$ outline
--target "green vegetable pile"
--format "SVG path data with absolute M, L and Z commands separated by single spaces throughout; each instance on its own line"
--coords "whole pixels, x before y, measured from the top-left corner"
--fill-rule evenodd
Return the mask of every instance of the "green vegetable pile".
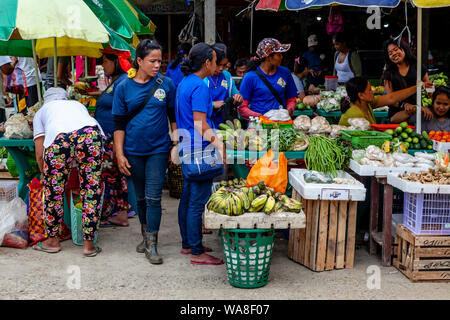
M 389 129 L 384 132 L 392 136 L 392 142 L 395 143 L 400 142 L 404 143 L 406 149 L 429 150 L 433 149 L 433 143 L 426 132 L 424 130 L 421 135 L 417 133 L 411 128 L 409 128 L 407 122 L 401 122 L 395 130 Z
M 305 161 L 308 170 L 313 170 L 332 175 L 333 177 L 337 177 L 337 171 L 342 170 L 347 160 L 347 151 L 344 151 L 337 141 L 323 136 L 315 136 L 309 138 L 309 146 L 305 154 Z
M 299 130 L 290 128 L 288 129 L 283 129 L 279 131 L 279 151 L 292 151 L 291 146 L 292 146 L 300 139 L 304 139 L 303 135 Z
M 435 86 L 447 86 L 448 78 L 444 73 L 438 73 L 440 74 L 431 75 L 429 76 L 429 80 L 434 83 Z

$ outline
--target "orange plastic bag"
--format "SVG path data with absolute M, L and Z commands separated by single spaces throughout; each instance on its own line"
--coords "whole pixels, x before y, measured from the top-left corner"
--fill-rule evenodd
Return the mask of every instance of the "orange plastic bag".
M 283 152 L 279 152 L 278 160 L 274 160 L 275 153 L 270 149 L 263 157 L 258 160 L 256 164 L 252 167 L 248 175 L 246 182 L 246 186 L 249 187 L 254 186 L 260 182 L 260 181 L 264 181 L 266 185 L 272 188 L 277 192 L 285 193 L 288 181 L 288 177 L 287 160 Z

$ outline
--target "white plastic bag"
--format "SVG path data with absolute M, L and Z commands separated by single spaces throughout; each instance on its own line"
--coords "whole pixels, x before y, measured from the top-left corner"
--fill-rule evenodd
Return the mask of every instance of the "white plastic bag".
M 311 126 L 309 130 L 309 133 L 330 133 L 331 131 L 331 126 L 326 118 L 321 116 L 317 116 L 311 120 Z
M 0 244 L 2 243 L 5 235 L 13 230 L 16 225 L 24 225 L 28 226 L 27 206 L 23 200 L 19 197 L 17 197 L 1 207 L 0 212 Z
M 371 145 L 366 148 L 365 157 L 371 160 L 382 161 L 384 161 L 386 158 L 386 153 L 378 147 L 373 145 Z
M 294 129 L 298 129 L 303 131 L 307 131 L 310 129 L 311 125 L 311 119 L 306 115 L 299 115 L 294 121 L 293 125 Z
M 33 132 L 30 128 L 28 121 L 22 113 L 17 114 L 13 115 L 5 122 L 5 131 L 4 136 L 9 139 L 29 139 L 33 137 Z
M 395 161 L 405 163 L 412 163 L 417 162 L 418 159 L 417 159 L 413 156 L 409 154 L 405 153 L 402 153 L 396 152 L 392 154 Z
M 370 122 L 367 120 L 363 118 L 351 118 L 347 120 L 351 127 L 351 130 L 359 130 L 364 131 L 369 130 L 370 126 Z

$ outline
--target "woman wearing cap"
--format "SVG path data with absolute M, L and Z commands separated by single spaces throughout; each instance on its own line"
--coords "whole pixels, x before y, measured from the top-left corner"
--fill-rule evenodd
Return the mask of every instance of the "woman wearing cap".
M 104 159 L 104 166 L 102 176 L 105 183 L 105 187 L 102 212 L 102 222 L 101 226 L 111 226 L 115 225 L 122 226 L 128 226 L 128 210 L 130 210 L 130 206 L 128 202 L 128 189 L 126 177 L 120 171 L 117 164 L 117 159 L 113 156 L 114 121 L 112 111 L 115 90 L 119 84 L 127 78 L 127 72 L 131 67 L 130 59 L 131 57 L 129 52 L 108 49 L 103 51 L 103 61 L 102 65 L 107 76 L 111 78 L 111 83 L 102 93 L 97 99 L 95 117 L 104 131 L 106 136 Z M 116 212 L 118 214 L 113 216 Z
M 243 102 L 238 108 L 238 112 L 243 118 L 247 119 L 251 116 L 258 117 L 273 109 L 286 108 L 292 116 L 295 108 L 297 92 L 295 84 L 290 71 L 286 68 L 281 66 L 283 57 L 282 53 L 289 50 L 291 44 L 281 44 L 278 40 L 271 38 L 266 38 L 261 41 L 257 48 L 256 55 L 250 63 L 248 71 L 241 82 L 240 91 L 243 98 Z M 273 89 L 277 92 L 278 98 L 273 94 L 271 90 L 262 79 L 261 77 L 265 78 Z
M 36 160 L 43 175 L 44 193 L 44 213 L 45 227 L 48 239 L 36 244 L 33 248 L 37 250 L 49 253 L 57 253 L 62 249 L 58 238 L 60 226 L 63 220 L 64 212 L 64 189 L 74 160 L 77 164 L 80 183 L 80 193 L 83 205 L 83 216 L 82 223 L 84 238 L 83 252 L 85 256 L 92 257 L 97 255 L 102 250 L 94 244 L 94 240 L 101 215 L 101 206 L 102 186 L 101 179 L 103 154 L 102 149 L 104 135 L 101 128 L 96 120 L 90 116 L 85 106 L 77 101 L 67 100 L 66 90 L 60 88 L 49 88 L 44 95 L 44 106 L 35 114 L 33 125 Z
M 175 88 L 172 80 L 161 75 L 159 71 L 162 59 L 162 48 L 157 42 L 146 39 L 140 42 L 136 49 L 136 58 L 133 63 L 133 68 L 129 70 L 128 77 L 119 84 L 115 89 L 112 112 L 114 117 L 114 146 L 119 170 L 127 176 L 131 176 L 135 189 L 139 217 L 143 241 L 136 248 L 137 252 L 145 254 L 151 264 L 160 264 L 164 261 L 157 251 L 158 234 L 162 215 L 161 201 L 164 179 L 169 159 L 169 154 L 172 143 L 169 134 L 168 117 L 173 131 L 176 127 L 174 112 Z
M 224 69 L 228 62 L 227 47 L 223 44 L 217 43 L 211 47 L 216 52 L 217 60 L 217 65 L 213 75 L 208 77 L 207 80 L 214 108 L 212 117 L 214 128 L 218 128 L 220 124 L 224 122 L 221 112 L 221 108 L 227 98 L 232 98 L 235 106 L 242 102 L 242 97 L 239 92 L 230 73 Z
M 178 52 L 176 57 L 168 66 L 165 75 L 171 79 L 174 83 L 175 87 L 178 87 L 179 84 L 184 76 L 184 75 L 181 70 L 181 64 L 188 56 L 189 50 L 190 50 L 192 46 L 188 43 L 180 43 L 178 46 Z
M 176 115 L 180 138 L 180 155 L 189 154 L 199 150 L 205 152 L 212 147 L 216 148 L 222 156 L 223 163 L 225 163 L 225 151 L 224 144 L 216 137 L 212 129 L 212 119 L 213 105 L 209 89 L 204 80 L 207 77 L 212 75 L 216 69 L 216 52 L 208 45 L 204 43 L 198 43 L 190 50 L 189 57 L 182 63 L 182 70 L 185 75 L 178 88 L 176 105 L 177 109 Z M 179 225 L 182 241 L 182 254 L 191 254 L 190 264 L 215 265 L 224 264 L 222 260 L 206 253 L 212 250 L 202 246 L 202 217 L 205 205 L 210 196 L 213 179 L 197 180 L 187 179 L 184 171 L 184 177 L 182 194 L 178 210 Z M 182 166 L 190 165 L 183 162 Z

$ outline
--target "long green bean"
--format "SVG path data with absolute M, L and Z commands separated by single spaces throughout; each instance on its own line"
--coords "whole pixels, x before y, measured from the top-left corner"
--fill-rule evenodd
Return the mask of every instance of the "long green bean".
M 309 138 L 309 145 L 305 155 L 305 159 L 306 165 L 308 170 L 313 170 L 321 172 L 330 174 L 334 177 L 338 176 L 337 175 L 337 170 L 341 169 L 342 166 L 346 159 L 345 154 L 343 154 L 341 148 L 337 145 L 336 141 L 323 136 L 315 136 Z

